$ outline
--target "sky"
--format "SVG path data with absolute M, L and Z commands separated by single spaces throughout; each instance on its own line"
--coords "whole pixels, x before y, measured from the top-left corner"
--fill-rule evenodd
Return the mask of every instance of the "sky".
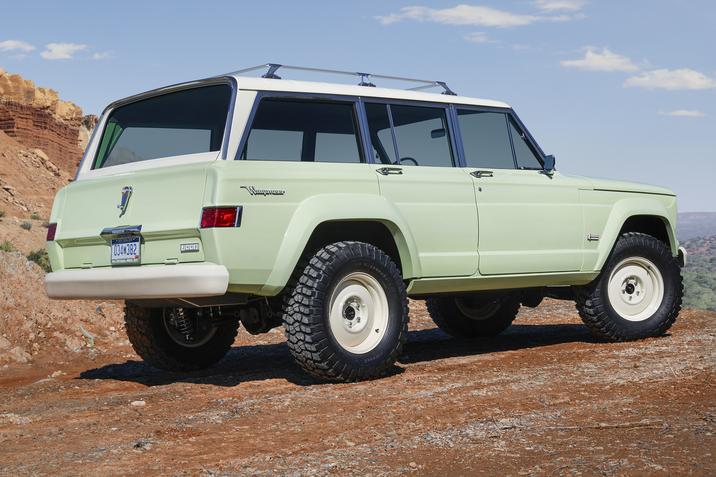
M 0 0 L 0 68 L 59 91 L 62 98 L 78 103 L 86 113 L 98 114 L 113 100 L 164 85 L 201 78 L 269 62 L 442 80 L 461 95 L 501 100 L 511 104 L 546 153 L 555 155 L 560 172 L 662 185 L 677 191 L 680 211 L 716 211 L 716 7 L 716 0 L 617 0 L 387 1 L 225 1 L 21 2 Z M 315 77 L 322 81 L 346 81 L 339 77 Z

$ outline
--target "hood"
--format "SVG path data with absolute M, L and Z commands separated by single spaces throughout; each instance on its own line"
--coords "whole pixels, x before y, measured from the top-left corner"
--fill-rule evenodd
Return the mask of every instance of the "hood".
M 662 187 L 632 182 L 618 181 L 602 179 L 597 179 L 589 178 L 588 180 L 591 184 L 594 190 L 634 193 L 641 193 L 662 195 L 671 196 L 677 195 L 669 189 Z

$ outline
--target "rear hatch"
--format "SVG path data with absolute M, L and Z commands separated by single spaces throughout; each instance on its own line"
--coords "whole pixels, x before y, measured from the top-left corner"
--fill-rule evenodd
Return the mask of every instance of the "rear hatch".
M 56 198 L 51 221 L 57 224 L 54 250 L 58 252 L 60 268 L 84 268 L 108 266 L 154 264 L 204 261 L 204 255 L 199 232 L 199 222 L 204 199 L 207 166 L 221 156 L 233 92 L 231 84 L 218 80 L 212 83 L 187 86 L 145 94 L 113 105 L 101 120 L 101 128 L 91 142 L 76 181 L 63 189 Z
M 199 261 L 204 260 L 198 228 L 203 200 L 207 163 L 153 169 L 89 180 L 82 180 L 68 186 L 61 195 L 63 202 L 62 213 L 58 220 L 56 239 L 62 250 L 64 268 L 83 268 L 115 265 L 172 263 Z M 115 254 L 114 264 L 111 259 L 112 243 L 132 242 L 132 236 L 136 236 L 139 241 L 139 253 L 133 254 L 135 260 L 129 260 L 126 254 Z M 129 187 L 131 191 L 122 216 L 122 195 Z

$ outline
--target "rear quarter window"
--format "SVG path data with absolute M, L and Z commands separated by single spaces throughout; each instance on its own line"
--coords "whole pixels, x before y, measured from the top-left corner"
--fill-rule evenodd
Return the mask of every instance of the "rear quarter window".
M 362 162 L 359 139 L 357 133 L 357 121 L 353 103 L 282 98 L 265 98 L 259 103 L 241 158 L 246 160 L 267 161 L 357 163 Z
M 230 85 L 222 84 L 195 88 L 169 93 L 124 105 L 113 110 L 108 117 L 92 168 L 96 169 L 172 156 L 218 151 L 221 147 L 231 99 L 232 90 Z

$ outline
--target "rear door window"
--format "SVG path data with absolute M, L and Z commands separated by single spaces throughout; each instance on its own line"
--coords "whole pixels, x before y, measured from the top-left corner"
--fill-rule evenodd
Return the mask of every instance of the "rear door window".
M 377 162 L 406 165 L 453 167 L 453 156 L 445 108 L 401 105 L 366 104 L 366 113 L 368 120 L 369 132 L 374 152 Z
M 438 108 L 398 105 L 391 105 L 397 148 L 400 155 L 399 161 L 401 165 L 436 166 L 453 167 L 453 161 L 445 109 Z
M 232 91 L 228 83 L 184 90 L 153 97 L 118 107 L 111 112 L 107 120 L 92 168 L 96 169 L 172 156 L 219 151 L 222 143 Z
M 265 98 L 259 103 L 241 158 L 247 160 L 276 161 L 354 163 L 361 162 L 360 142 L 357 134 L 356 117 L 353 103 L 279 98 Z
M 466 166 L 475 168 L 515 169 L 515 167 L 508 129 L 507 114 L 463 109 L 458 109 L 458 118 L 465 156 Z

